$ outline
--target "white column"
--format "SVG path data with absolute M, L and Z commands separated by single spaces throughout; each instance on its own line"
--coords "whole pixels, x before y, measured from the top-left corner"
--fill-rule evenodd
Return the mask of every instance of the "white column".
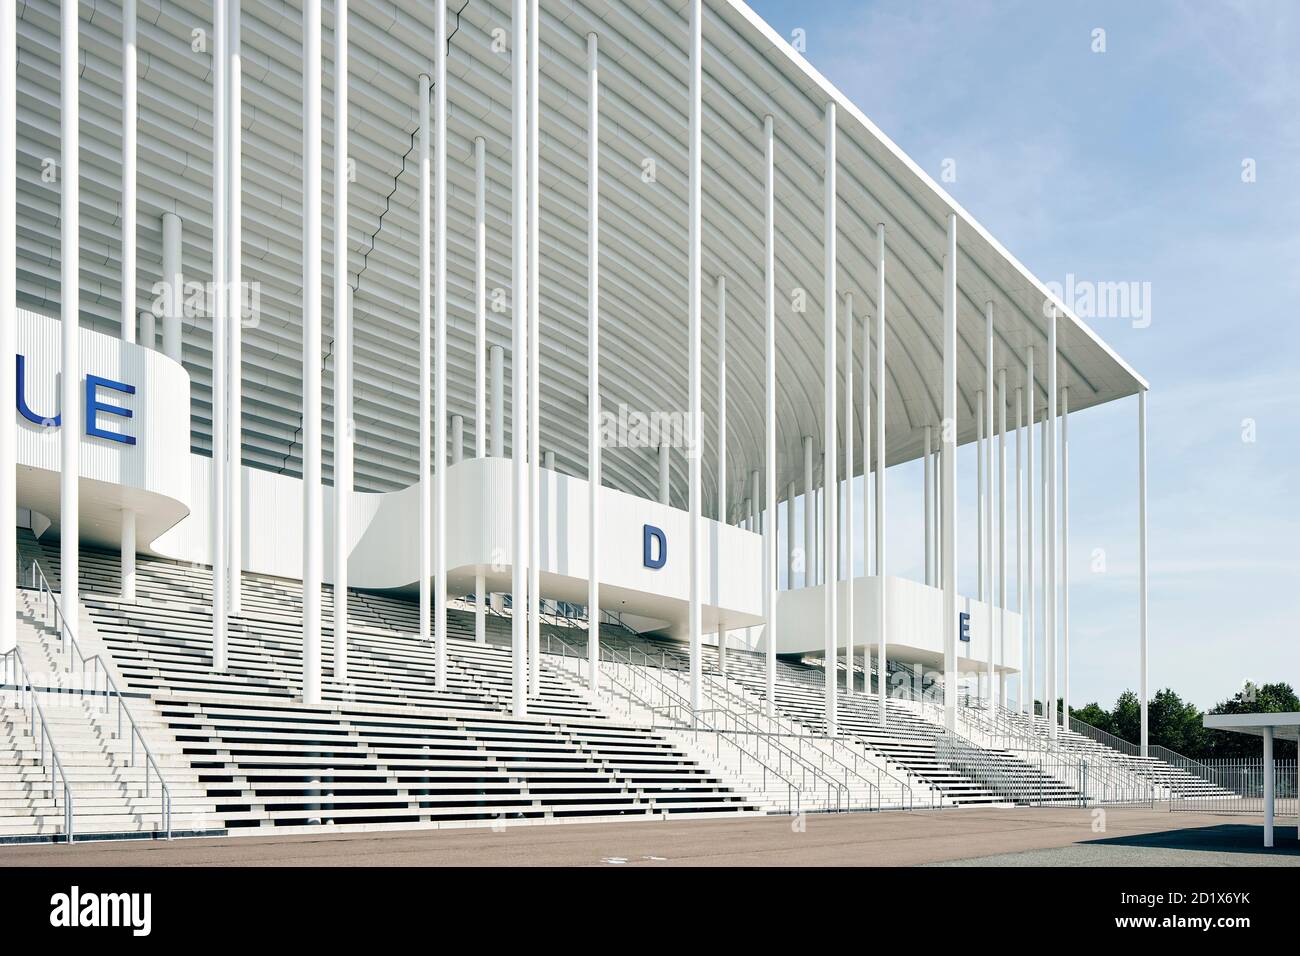
M 803 504 L 804 518 L 803 541 L 804 560 L 803 587 L 816 586 L 816 522 L 817 502 L 814 481 L 814 457 L 812 436 L 805 435 L 802 439 L 802 446 L 804 462 L 804 485 Z
M 796 552 L 795 539 L 795 512 L 796 482 L 792 480 L 787 484 L 785 505 L 786 513 L 785 527 L 786 531 L 787 590 L 793 590 L 795 586 L 795 556 Z
M 998 602 L 999 614 L 998 639 L 998 657 L 1004 669 L 999 676 L 999 703 L 1003 708 L 1007 708 L 1006 635 L 1006 620 L 1008 608 L 1007 553 L 1007 492 L 1006 475 L 1007 383 L 1006 368 L 998 368 L 997 379 L 998 412 L 997 431 L 998 440 L 997 453 L 997 487 L 998 509 L 997 558 L 999 590 Z
M 957 225 L 955 213 L 948 213 L 943 301 L 944 311 L 943 366 L 943 418 L 940 429 L 940 459 L 941 585 L 943 589 L 944 683 L 943 693 L 945 722 L 948 729 L 955 731 L 957 698 L 957 659 L 956 522 L 957 329 Z
M 1266 725 L 1263 729 L 1264 810 L 1264 847 L 1269 848 L 1274 847 L 1275 791 L 1274 740 L 1274 728 Z M 1145 751 L 1145 733 L 1143 741 Z
M 1024 402 L 1026 442 L 1025 447 L 1025 600 L 1026 608 L 1023 620 L 1027 635 L 1027 663 L 1025 671 L 1028 713 L 1032 719 L 1036 712 L 1035 705 L 1037 689 L 1036 682 L 1036 652 L 1037 634 L 1035 612 L 1036 599 L 1035 588 L 1035 492 L 1034 447 L 1035 387 L 1033 348 L 1029 345 L 1025 352 L 1025 384 Z
M 982 521 L 984 528 L 983 546 L 985 619 L 989 647 L 986 664 L 987 702 L 991 713 L 995 694 L 995 654 L 993 605 L 994 597 L 994 562 L 993 517 L 994 499 L 993 490 L 994 474 L 993 467 L 994 401 L 993 345 L 994 339 L 993 302 L 985 301 L 985 319 L 986 335 L 984 368 L 985 372 L 984 406 L 982 411 L 985 427 L 983 470 L 985 475 L 985 491 L 982 509 Z
M 334 151 L 334 224 L 333 255 L 334 359 L 334 481 L 333 514 L 334 521 L 333 586 L 333 678 L 338 683 L 348 682 L 348 602 L 349 508 L 353 487 L 352 356 L 352 293 L 348 283 L 348 62 L 348 0 L 337 0 L 335 12 Z M 232 556 L 232 602 L 235 591 L 234 569 L 238 568 L 238 560 Z
M 829 735 L 837 734 L 836 650 L 838 626 L 837 564 L 836 447 L 837 438 L 836 407 L 837 376 L 836 327 L 837 298 L 836 207 L 837 188 L 836 179 L 836 104 L 831 102 L 825 106 L 824 234 L 824 403 L 823 465 L 824 523 L 824 542 L 825 712 L 826 730 Z
M 165 311 L 162 317 L 162 332 L 163 352 L 169 358 L 178 363 L 182 361 L 182 317 L 184 294 L 182 221 L 175 213 L 167 212 L 161 216 L 162 232 L 162 268 L 165 287 Z
M 1061 725 L 1069 730 L 1070 704 L 1069 581 L 1069 471 L 1068 436 L 1069 388 L 1064 386 L 1061 390 L 1061 519 L 1061 541 L 1060 554 L 1061 566 L 1060 585 L 1061 589 L 1062 663 L 1062 706 Z
M 486 403 L 487 373 L 486 314 L 486 151 L 485 138 L 475 137 L 475 341 L 475 458 L 484 458 L 487 453 L 487 418 Z M 481 581 L 475 592 L 481 596 L 482 586 Z
M 512 391 L 511 422 L 513 519 L 512 538 L 512 596 L 513 714 L 520 717 L 527 713 L 527 535 L 528 487 L 526 459 L 527 402 L 527 336 L 528 304 L 527 248 L 528 242 L 527 219 L 529 208 L 527 200 L 528 131 L 527 114 L 527 33 L 526 0 L 514 0 L 512 16 L 512 217 Z
M 227 295 L 228 291 L 227 260 L 228 251 L 227 140 L 229 130 L 226 116 L 228 88 L 227 75 L 229 65 L 227 51 L 229 21 L 228 0 L 215 0 L 213 7 L 213 145 L 212 270 L 213 284 L 211 411 L 212 434 L 210 535 L 212 556 L 213 626 L 213 666 L 221 671 L 226 667 L 229 587 L 228 552 L 229 543 L 228 390 L 228 349 L 229 341 Z M 304 80 L 307 66 L 304 60 Z
M 719 275 L 716 280 L 718 319 L 717 390 L 718 413 L 717 430 L 717 493 L 718 497 L 717 514 L 719 523 L 726 523 L 727 507 L 727 428 L 726 347 L 726 285 L 725 276 Z
M 750 495 L 747 501 L 749 506 L 750 530 L 756 533 L 760 533 L 762 516 L 760 490 L 760 473 L 757 468 L 750 471 Z
M 880 598 L 877 608 L 877 636 L 878 708 L 881 725 L 886 721 L 888 619 L 887 612 L 886 511 L 886 479 L 887 457 L 886 430 L 886 336 L 885 227 L 881 222 L 877 227 L 878 258 L 877 262 L 876 371 L 875 453 L 877 462 L 875 480 L 875 567 L 880 586 Z M 864 650 L 864 665 L 868 665 L 867 654 Z
M 419 530 L 419 630 L 416 640 L 427 645 L 432 637 L 432 592 L 434 571 L 432 462 L 433 458 L 429 393 L 432 371 L 431 330 L 432 322 L 432 287 L 431 184 L 432 138 L 430 110 L 431 75 L 421 73 L 418 81 L 419 149 L 419 298 L 418 321 L 419 375 L 416 392 L 419 444 L 417 471 Z
M 588 473 L 589 488 L 588 643 L 587 685 L 595 692 L 599 679 L 599 629 L 601 616 L 599 586 L 600 552 L 599 548 L 600 514 L 601 465 L 599 311 L 599 74 L 597 36 L 594 32 L 587 35 L 588 104 L 588 235 Z
M 1046 628 L 1045 632 L 1047 679 L 1049 737 L 1054 740 L 1057 735 L 1057 692 L 1058 680 L 1056 659 L 1058 634 L 1057 599 L 1058 580 L 1057 529 L 1057 458 L 1056 454 L 1057 376 L 1058 357 L 1057 346 L 1057 310 L 1052 306 L 1048 330 L 1047 376 L 1048 404 L 1044 453 L 1047 460 L 1044 528 L 1047 557 L 1044 580 L 1046 585 L 1045 610 Z
M 459 414 L 451 415 L 451 431 L 450 452 L 451 464 L 455 465 L 463 462 L 464 434 L 464 417 Z
M 765 384 L 766 413 L 765 454 L 767 497 L 769 520 L 764 543 L 765 565 L 765 594 L 766 644 L 765 673 L 766 713 L 770 719 L 775 715 L 776 632 L 777 574 L 776 559 L 778 529 L 776 495 L 776 313 L 775 280 L 774 126 L 772 114 L 764 116 L 764 167 L 765 181 L 764 214 L 765 221 L 764 280 L 766 379 Z M 787 550 L 791 560 L 790 574 L 793 570 L 793 482 L 788 486 L 787 525 Z
M 855 554 L 854 540 L 856 520 L 853 505 L 852 481 L 853 477 L 854 387 L 853 367 L 855 362 L 853 347 L 853 328 L 855 323 L 852 293 L 845 293 L 846 332 L 845 337 L 844 450 L 845 470 L 843 500 L 844 567 L 842 576 L 848 583 L 844 609 L 843 627 L 845 634 L 845 660 L 846 664 L 845 695 L 851 698 L 853 691 L 854 639 L 854 616 L 853 569 Z M 869 651 L 867 665 L 864 671 L 867 685 L 863 692 L 869 692 Z M 866 507 L 867 470 L 864 466 L 864 511 Z M 842 575 L 836 574 L 836 587 Z M 864 538 L 864 553 L 867 544 Z
M 140 311 L 138 315 L 139 319 L 139 343 L 150 349 L 156 349 L 157 337 L 156 318 L 152 311 Z
M 491 391 L 491 456 L 501 458 L 505 457 L 504 406 L 504 350 L 502 346 L 492 346 L 489 352 Z
M 125 343 L 136 342 L 137 156 L 137 0 L 124 0 L 122 14 L 123 91 L 122 96 L 123 121 L 122 126 L 122 186 L 121 215 L 122 219 L 121 337 Z M 135 511 L 125 508 L 121 511 L 121 599 L 127 602 L 135 602 Z M 0 355 L 9 355 L 10 351 L 2 351 Z M 0 617 L 5 622 L 12 618 Z
M 1024 648 L 1025 628 L 1025 573 L 1024 550 L 1023 491 L 1024 482 L 1023 449 L 1024 387 L 1016 387 L 1015 392 L 1016 426 L 1015 459 L 1015 518 L 1016 606 L 1020 621 L 1017 646 L 1021 649 L 1022 663 L 1017 682 L 1018 708 L 1020 713 L 1026 713 L 1027 699 L 1026 689 L 1030 686 L 1027 682 L 1024 664 L 1027 655 Z
M 321 155 L 321 98 L 322 76 L 320 5 L 306 4 L 304 11 L 303 84 L 304 88 L 303 203 L 304 258 L 303 267 L 303 608 L 303 703 L 313 705 L 321 703 L 321 589 L 323 560 L 321 458 L 322 454 L 321 313 L 321 246 L 322 222 Z
M 78 621 L 79 495 L 79 441 L 81 430 L 79 335 L 79 63 L 78 3 L 74 0 L 61 0 L 61 152 L 62 180 L 60 213 L 61 223 L 61 343 L 60 412 L 61 416 L 60 533 L 62 608 L 72 622 Z M 5 355 L 6 365 L 14 361 Z
M 701 224 L 702 210 L 701 189 L 702 167 L 702 0 L 690 0 L 689 81 L 688 190 L 688 335 L 689 473 L 688 505 L 689 513 L 688 567 L 689 579 L 688 633 L 689 647 L 689 704 L 697 712 L 701 706 L 701 633 L 702 629 L 701 584 L 701 397 Z
M 529 693 L 540 696 L 540 568 L 541 546 L 540 441 L 540 157 L 540 62 L 539 43 L 540 33 L 539 0 L 528 0 L 528 188 L 528 279 L 527 284 L 528 306 L 528 428 L 529 516 L 528 607 Z
M 924 503 L 923 533 L 924 537 L 924 584 L 931 586 L 935 584 L 934 561 L 934 499 L 933 490 L 934 478 L 932 442 L 932 426 L 927 423 L 924 427 L 924 465 L 923 469 Z
M 670 505 L 670 446 L 668 440 L 661 437 L 661 442 L 658 449 L 658 500 L 660 504 Z
M 985 552 L 984 548 L 985 532 L 985 464 L 983 451 L 985 434 L 984 399 L 984 391 L 980 389 L 975 392 L 976 442 L 976 471 L 977 475 L 976 520 L 977 541 L 976 556 L 977 582 L 976 596 L 980 601 L 984 600 L 986 577 Z
M 1039 493 L 1040 511 L 1038 516 L 1041 533 L 1039 537 L 1039 554 L 1041 581 L 1040 617 L 1043 663 L 1041 682 L 1039 687 L 1045 721 L 1050 718 L 1048 703 L 1050 692 L 1049 677 L 1052 661 L 1049 645 L 1048 596 L 1050 567 L 1049 562 L 1049 551 L 1050 543 L 1048 523 L 1051 517 L 1048 508 L 1049 484 L 1047 407 L 1045 403 L 1043 420 L 1039 424 Z
M 434 148 L 433 214 L 434 218 L 434 336 L 435 340 L 434 395 L 435 446 L 434 515 L 434 564 L 436 579 L 434 598 L 435 658 L 435 685 L 438 690 L 446 689 L 447 655 L 447 501 L 446 492 L 448 460 L 447 411 L 447 153 L 448 128 L 447 117 L 447 79 L 446 62 L 447 44 L 446 3 L 434 3 Z
M 1148 621 L 1149 597 L 1147 507 L 1147 447 L 1146 402 L 1147 391 L 1143 389 L 1138 394 L 1138 468 L 1139 486 L 1138 490 L 1139 534 L 1139 610 L 1140 656 L 1141 755 L 1146 758 L 1148 751 Z
M 16 354 L 16 76 L 17 56 L 15 3 L 5 3 L 0 9 L 0 231 L 0 312 L 0 383 L 0 396 L 13 396 L 16 392 L 16 365 L 8 357 Z M 10 625 L 16 614 L 16 469 L 7 464 L 0 468 L 0 620 Z M 16 461 L 16 422 L 13 413 L 0 414 L 0 461 L 11 463 Z M 0 627 L 0 655 L 16 647 L 16 629 L 12 626 Z M 9 680 L 8 672 L 0 668 L 0 680 Z
M 243 319 L 242 246 L 242 99 L 241 0 L 229 0 L 230 25 L 228 42 L 227 101 L 227 245 L 226 256 L 228 292 L 226 296 L 228 351 L 226 394 L 227 398 L 227 507 L 226 522 L 228 538 L 227 560 L 228 611 L 231 616 L 242 615 L 242 542 L 243 520 L 242 489 L 242 323 Z

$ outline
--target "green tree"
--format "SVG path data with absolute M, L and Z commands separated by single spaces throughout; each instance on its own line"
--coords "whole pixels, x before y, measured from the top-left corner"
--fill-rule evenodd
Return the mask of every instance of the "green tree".
M 1247 682 L 1239 692 L 1210 709 L 1209 714 L 1244 714 L 1300 712 L 1300 699 L 1290 684 L 1283 682 L 1260 685 Z M 1204 732 L 1204 757 L 1253 757 L 1261 754 L 1261 742 L 1251 735 L 1210 729 Z M 1295 757 L 1296 747 L 1294 742 L 1279 740 L 1275 742 L 1275 758 Z
M 1071 708 L 1071 717 L 1111 734 L 1111 715 L 1096 702 L 1092 702 L 1081 708 Z

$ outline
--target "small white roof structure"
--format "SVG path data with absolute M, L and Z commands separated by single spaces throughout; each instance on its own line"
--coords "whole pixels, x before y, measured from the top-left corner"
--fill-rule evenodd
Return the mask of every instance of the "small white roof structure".
M 1300 740 L 1300 712 L 1282 712 L 1280 713 L 1210 715 L 1204 716 L 1203 723 L 1206 728 L 1263 736 L 1266 728 L 1271 728 L 1275 739 Z

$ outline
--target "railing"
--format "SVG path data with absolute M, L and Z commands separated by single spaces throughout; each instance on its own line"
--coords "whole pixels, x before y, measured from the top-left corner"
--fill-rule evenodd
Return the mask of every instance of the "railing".
M 770 793 L 769 783 L 785 784 L 787 798 L 785 810 L 793 815 L 802 812 L 802 790 L 778 769 L 770 766 L 755 749 L 751 749 L 708 719 L 708 711 L 696 711 L 675 701 L 667 706 L 656 706 L 630 685 L 620 680 L 606 668 L 600 668 L 598 679 L 607 683 L 613 696 L 617 697 L 620 691 L 628 703 L 629 717 L 633 706 L 639 707 L 651 714 L 653 720 L 661 714 L 669 721 L 676 721 L 667 725 L 669 729 L 694 733 L 697 744 L 701 732 L 712 733 L 715 745 L 715 755 L 720 757 L 723 742 L 727 743 L 736 753 L 739 774 L 746 772 L 745 761 L 749 760 L 760 770 L 763 792 Z M 570 660 L 574 660 L 576 676 L 583 678 L 587 657 L 557 636 L 547 634 L 546 653 L 562 657 L 566 671 Z
M 1084 736 L 1088 737 L 1120 753 L 1135 757 L 1141 757 L 1141 750 L 1139 746 L 1071 716 L 1069 720 L 1069 729 Z
M 946 732 L 935 738 L 936 757 L 966 779 L 1010 802 L 1020 805 L 1057 805 L 1072 803 L 1082 806 L 1087 805 L 1087 762 L 1081 764 L 1082 778 L 1072 783 L 1059 779 L 1062 774 L 1068 775 L 1072 767 L 1055 765 L 1069 763 L 1040 754 L 1033 762 L 1024 761 L 1014 764 L 954 733 Z
M 79 665 L 84 691 L 88 671 L 90 676 L 90 690 L 98 695 L 102 682 L 103 713 L 109 713 L 111 698 L 116 698 L 117 739 L 122 739 L 124 718 L 129 726 L 130 749 L 128 767 L 136 766 L 136 747 L 138 743 L 144 757 L 144 797 L 151 797 L 150 770 L 157 776 L 159 787 L 159 828 L 170 840 L 172 831 L 172 798 L 169 786 L 141 730 L 107 664 L 100 655 L 85 656 L 76 640 L 74 627 L 63 611 L 53 590 L 38 563 L 33 560 L 31 568 L 32 589 L 37 591 L 44 602 L 45 626 L 57 631 L 67 671 L 72 674 Z
M 74 811 L 71 787 L 39 700 L 38 692 L 30 677 L 30 673 L 18 648 L 14 647 L 0 655 L 0 667 L 4 678 L 3 683 L 13 683 L 18 693 L 20 708 L 23 693 L 27 694 L 28 710 L 30 715 L 29 734 L 39 742 L 39 760 L 42 765 L 47 764 L 47 749 L 50 772 L 50 792 L 54 807 L 58 808 L 58 793 L 60 780 L 62 784 L 64 819 L 63 830 L 66 841 L 70 844 L 74 839 Z
M 1262 757 L 1249 758 L 1215 758 L 1200 762 L 1206 784 L 1198 792 L 1189 788 L 1170 797 L 1170 810 L 1222 813 L 1264 814 L 1264 762 Z M 1296 759 L 1274 759 L 1275 816 L 1284 817 L 1300 813 Z

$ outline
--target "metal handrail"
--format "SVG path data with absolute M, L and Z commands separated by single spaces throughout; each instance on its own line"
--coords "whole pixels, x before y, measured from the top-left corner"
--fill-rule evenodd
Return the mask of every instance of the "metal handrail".
M 56 779 L 62 779 L 64 810 L 64 832 L 67 843 L 71 844 L 74 839 L 74 823 L 75 817 L 70 782 L 62 763 L 47 720 L 41 707 L 38 694 L 20 650 L 16 646 L 0 654 L 4 676 L 8 677 L 10 658 L 16 666 L 13 683 L 20 694 L 25 691 L 31 704 L 29 733 L 33 738 L 37 738 L 37 721 L 39 720 L 40 733 L 39 742 L 41 763 L 46 764 L 46 745 L 49 749 L 50 783 L 51 798 L 57 809 L 58 803 Z M 22 687 L 17 679 L 20 673 L 22 678 Z
M 777 770 L 770 767 L 757 753 L 747 750 L 740 742 L 700 720 L 701 713 L 673 703 L 667 707 L 655 707 L 634 689 L 605 669 L 601 669 L 597 677 L 608 681 L 612 690 L 615 685 L 622 689 L 629 702 L 634 702 L 654 715 L 662 713 L 667 717 L 673 712 L 680 709 L 690 714 L 690 726 L 685 728 L 678 726 L 670 728 L 676 730 L 694 730 L 697 743 L 701 724 L 705 724 L 703 730 L 715 732 L 718 748 L 723 738 L 741 754 L 740 768 L 743 773 L 745 757 L 749 757 L 763 772 L 763 790 L 767 791 L 767 779 L 768 773 L 787 786 L 787 809 L 796 814 L 802 813 L 802 794 L 799 787 Z M 588 658 L 556 635 L 547 634 L 547 653 L 554 654 L 552 640 L 559 644 L 561 651 L 559 655 L 567 661 L 571 656 L 579 662 L 579 671 Z
M 151 796 L 150 769 L 157 776 L 160 790 L 160 825 L 168 840 L 172 837 L 172 794 L 160 767 L 122 693 L 101 655 L 86 656 L 76 639 L 74 627 L 62 609 L 54 592 L 38 562 L 32 560 L 33 588 L 38 590 L 46 602 L 46 612 L 53 608 L 55 624 L 63 648 L 66 670 L 71 674 L 74 669 L 74 653 L 84 681 L 87 669 L 91 668 L 91 688 L 97 692 L 101 675 L 103 680 L 104 705 L 103 712 L 108 714 L 110 697 L 117 697 L 117 738 L 122 739 L 124 716 L 130 727 L 130 749 L 128 766 L 135 767 L 137 739 L 143 752 L 145 763 L 145 798 Z

